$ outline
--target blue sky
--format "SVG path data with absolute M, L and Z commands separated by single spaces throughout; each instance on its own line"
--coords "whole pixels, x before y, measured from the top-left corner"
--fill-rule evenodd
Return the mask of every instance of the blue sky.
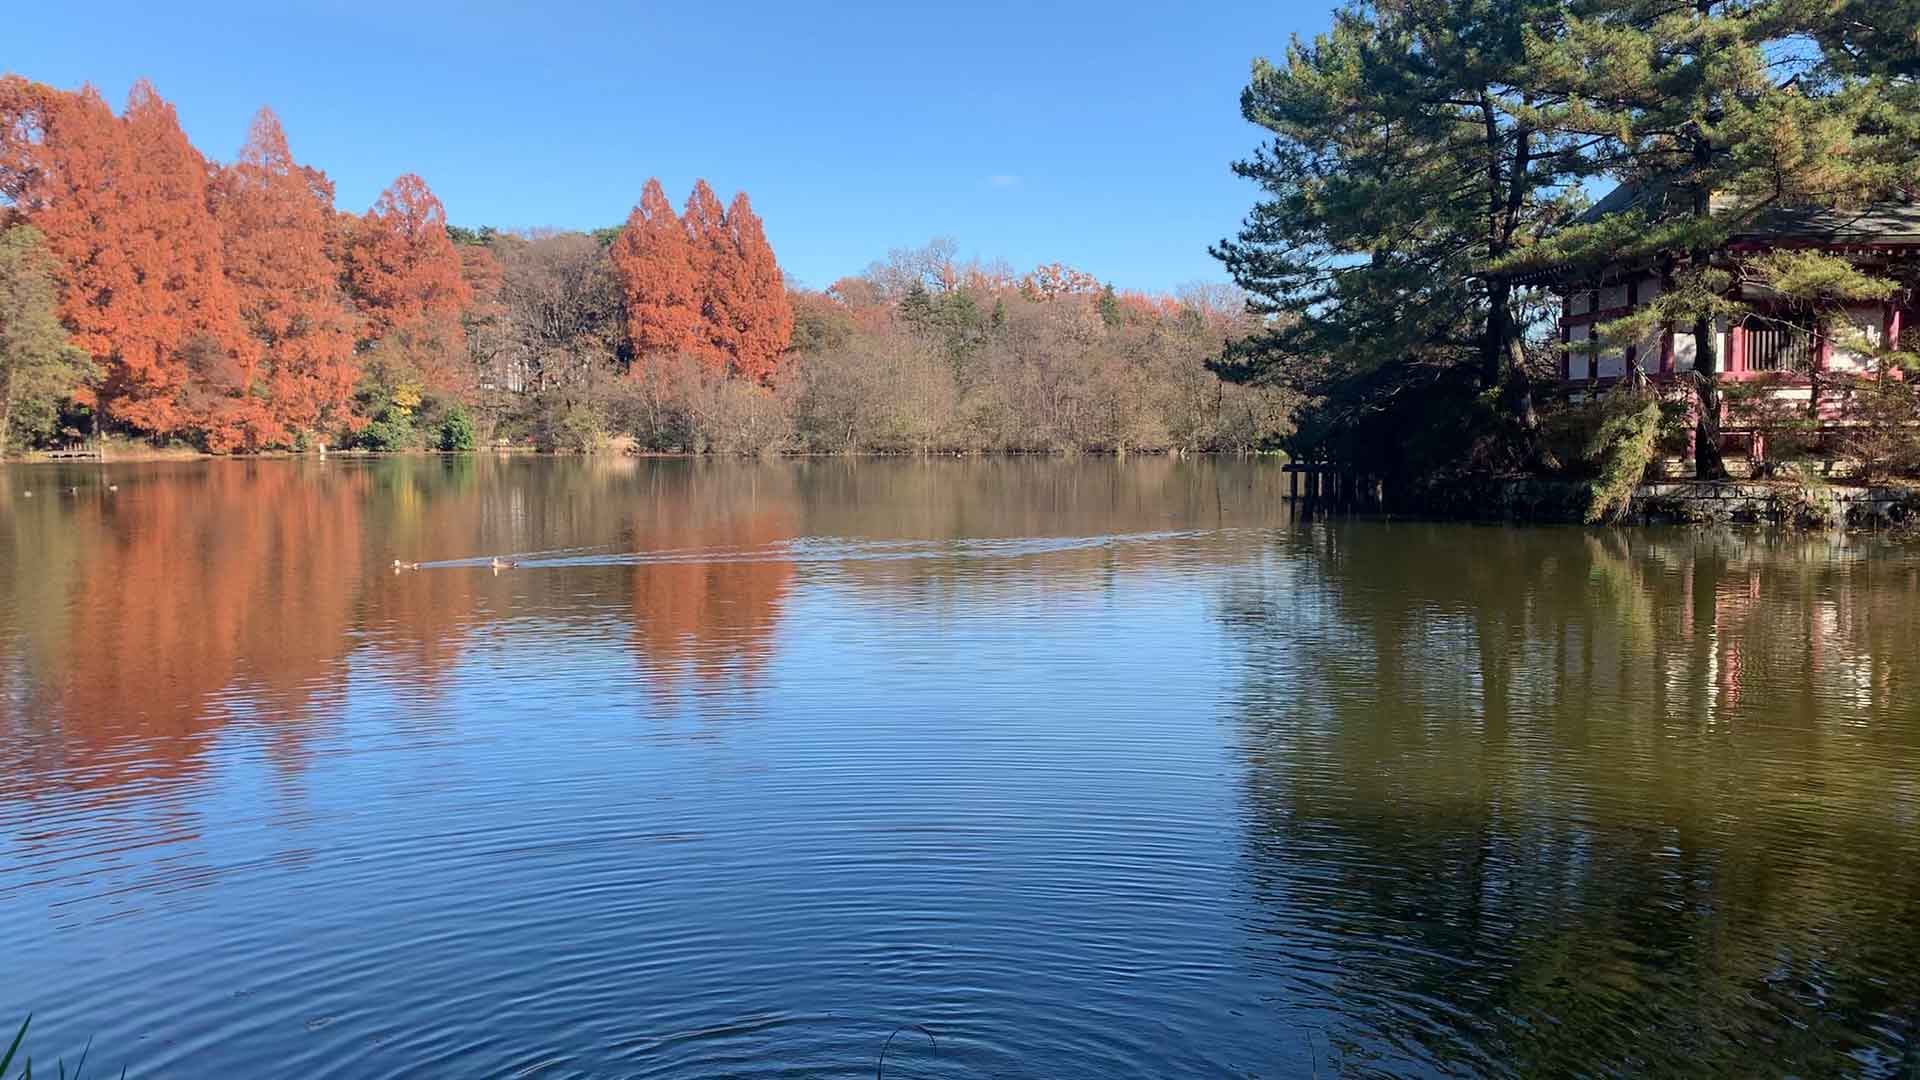
M 963 256 L 1007 259 L 1017 270 L 1059 259 L 1126 287 L 1159 289 L 1223 276 L 1205 246 L 1233 230 L 1256 194 L 1227 167 L 1259 142 L 1259 132 L 1239 119 L 1236 100 L 1254 55 L 1280 55 L 1291 33 L 1324 29 L 1331 0 L 1260 4 L 1235 2 L 1202 4 L 808 4 L 552 5 L 321 4 L 91 5 L 21 5 L 7 16 L 0 68 L 69 89 L 90 80 L 118 107 L 134 78 L 150 77 L 205 154 L 231 158 L 256 107 L 270 104 L 281 116 L 297 157 L 334 178 L 341 208 L 363 210 L 399 172 L 418 171 L 446 203 L 451 221 L 467 225 L 590 227 L 622 221 L 648 175 L 658 175 L 675 201 L 702 175 L 723 195 L 748 190 L 790 277 L 819 288 L 896 248 L 950 235 Z

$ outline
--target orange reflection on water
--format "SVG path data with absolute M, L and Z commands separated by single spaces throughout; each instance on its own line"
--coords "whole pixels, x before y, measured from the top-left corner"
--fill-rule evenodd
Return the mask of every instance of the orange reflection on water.
M 771 655 L 773 637 L 796 570 L 784 547 L 796 534 L 795 494 L 786 474 L 703 477 L 681 470 L 652 479 L 627 506 L 629 541 L 634 551 L 654 554 L 661 561 L 641 562 L 631 569 L 631 590 L 634 642 L 652 669 L 657 689 L 671 690 L 682 672 L 691 671 L 700 682 L 713 682 L 734 675 L 749 681 L 763 671 Z

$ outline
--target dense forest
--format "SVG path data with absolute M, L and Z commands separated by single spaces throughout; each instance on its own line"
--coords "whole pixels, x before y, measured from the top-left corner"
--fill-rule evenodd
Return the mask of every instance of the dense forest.
M 1196 287 L 1171 297 L 1122 292 L 1059 264 L 1028 272 L 956 259 L 950 242 L 901 250 L 820 292 L 789 287 L 745 192 L 725 202 L 702 180 L 677 211 L 657 181 L 648 181 L 624 225 L 592 232 L 449 227 L 445 209 L 421 177 L 402 174 L 364 215 L 338 210 L 327 175 L 296 160 L 275 114 L 263 108 L 233 162 L 211 162 L 188 142 L 172 106 L 142 81 L 117 115 L 91 87 L 70 93 L 8 75 L 0 89 L 0 447 L 25 448 L 112 434 L 224 453 L 317 447 L 469 449 L 489 445 L 743 453 L 1250 449 L 1270 444 L 1287 430 L 1289 391 L 1223 383 L 1207 363 L 1259 325 L 1236 290 Z

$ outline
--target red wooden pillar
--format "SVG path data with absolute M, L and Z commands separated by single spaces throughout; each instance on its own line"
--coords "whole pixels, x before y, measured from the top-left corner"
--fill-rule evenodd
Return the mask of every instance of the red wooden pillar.
M 1747 350 L 1746 329 L 1743 320 L 1729 322 L 1728 357 L 1728 372 L 1743 372 L 1747 370 Z
M 1660 331 L 1661 341 L 1660 370 L 1662 374 L 1671 375 L 1676 371 L 1676 359 L 1674 341 L 1674 331 L 1672 325 L 1663 325 Z
M 1897 348 L 1902 332 L 1902 311 L 1897 304 L 1890 302 L 1884 305 L 1883 316 L 1883 331 L 1882 346 L 1886 348 Z

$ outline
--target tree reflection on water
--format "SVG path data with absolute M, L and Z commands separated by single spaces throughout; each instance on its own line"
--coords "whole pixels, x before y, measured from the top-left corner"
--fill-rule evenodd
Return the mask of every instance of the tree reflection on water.
M 1874 541 L 1336 523 L 1286 533 L 1269 557 L 1293 572 L 1244 572 L 1225 591 L 1222 620 L 1243 647 L 1239 724 L 1251 833 L 1244 859 L 1251 888 L 1263 902 L 1255 962 L 1300 978 L 1327 1008 L 1329 1033 L 1353 1073 L 1409 1066 L 1510 1075 L 1913 1075 L 1920 995 L 1920 798 L 1910 770 L 1919 744 L 1920 587 L 1910 560 L 1885 557 Z

